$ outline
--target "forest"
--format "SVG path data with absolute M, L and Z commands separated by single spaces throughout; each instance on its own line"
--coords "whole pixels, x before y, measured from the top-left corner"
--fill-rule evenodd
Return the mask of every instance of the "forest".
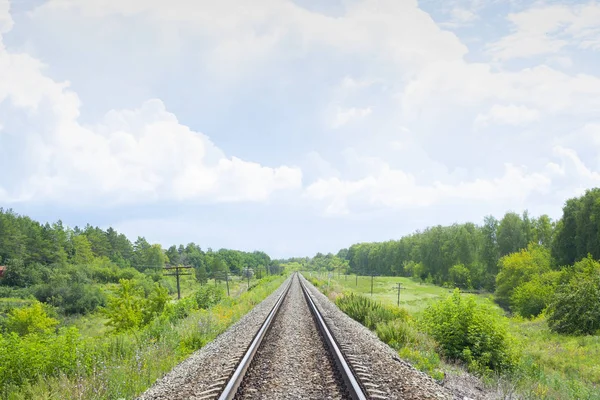
M 113 228 L 103 229 L 92 226 L 68 228 L 61 222 L 43 224 L 10 210 L 0 210 L 0 398 L 22 399 L 41 398 L 119 398 L 137 395 L 168 370 L 223 331 L 265 297 L 281 283 L 282 267 L 262 251 L 247 252 L 225 249 L 202 249 L 198 244 L 174 245 L 166 249 L 139 236 L 134 243 Z M 166 267 L 186 266 L 191 273 L 182 277 L 183 297 L 177 302 L 175 278 Z M 197 329 L 200 319 L 213 322 L 205 329 Z
M 106 304 L 107 294 L 100 288 L 100 284 L 119 283 L 121 279 L 133 280 L 148 293 L 156 282 L 173 294 L 174 288 L 172 282 L 163 277 L 163 268 L 167 265 L 184 265 L 193 267 L 195 277 L 201 283 L 205 283 L 209 278 L 226 279 L 225 273 L 239 275 L 248 270 L 259 275 L 278 271 L 278 264 L 272 261 L 266 253 L 257 251 L 251 253 L 225 249 L 213 251 L 209 247 L 205 252 L 195 242 L 163 249 L 160 244 L 151 244 L 143 237 L 139 237 L 133 243 L 124 235 L 109 227 L 105 230 L 89 225 L 82 229 L 78 227 L 72 229 L 64 226 L 61 221 L 51 224 L 43 224 L 9 210 L 0 209 L 0 262 L 5 268 L 0 284 L 0 297 L 25 298 L 32 296 L 40 301 L 56 307 L 64 314 L 87 314 Z
M 469 223 L 430 227 L 395 240 L 378 243 L 359 243 L 339 251 L 336 255 L 319 253 L 313 258 L 294 258 L 286 261 L 301 263 L 314 270 L 326 270 L 352 274 L 386 276 L 404 276 L 442 286 L 493 293 L 495 301 L 504 308 L 525 317 L 534 317 L 547 310 L 549 326 L 558 332 L 571 333 L 596 333 L 600 328 L 600 216 L 600 187 L 586 191 L 581 197 L 566 200 L 562 217 L 555 222 L 547 215 L 533 217 L 526 211 L 521 214 L 508 211 L 500 220 L 487 215 L 481 225 Z

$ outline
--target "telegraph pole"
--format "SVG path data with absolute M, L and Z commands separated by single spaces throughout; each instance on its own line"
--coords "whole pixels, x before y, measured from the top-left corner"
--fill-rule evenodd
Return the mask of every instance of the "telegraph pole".
M 398 292 L 397 299 L 397 306 L 399 307 L 400 300 L 400 296 L 401 284 L 400 283 L 396 284 L 398 285 L 397 290 L 398 290 L 397 294 Z
M 227 290 L 227 294 L 229 298 L 230 294 L 228 282 L 228 272 L 225 272 L 226 284 Z
M 192 275 L 191 272 L 186 273 L 179 270 L 184 269 L 190 269 L 193 267 L 191 266 L 187 266 L 180 265 L 176 266 L 165 266 L 164 269 L 168 271 L 170 271 L 174 270 L 176 272 L 167 273 L 163 275 L 166 276 L 175 276 L 177 285 L 178 300 L 181 298 L 180 293 L 180 276 L 191 275 Z

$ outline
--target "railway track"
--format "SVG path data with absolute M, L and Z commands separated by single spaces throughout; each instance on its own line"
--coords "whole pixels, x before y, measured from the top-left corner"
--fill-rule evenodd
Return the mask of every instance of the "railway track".
M 356 399 L 361 400 L 369 398 L 366 394 L 353 370 L 336 341 L 307 289 L 297 273 L 290 280 L 288 285 L 277 301 L 250 345 L 228 377 L 219 381 L 219 388 L 214 387 L 211 393 L 207 393 L 199 398 L 224 400 L 239 399 L 281 399 L 292 398 L 315 399 Z

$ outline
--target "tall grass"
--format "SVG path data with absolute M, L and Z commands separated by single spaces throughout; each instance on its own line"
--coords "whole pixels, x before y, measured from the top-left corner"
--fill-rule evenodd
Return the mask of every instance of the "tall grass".
M 436 351 L 436 342 L 427 335 L 419 331 L 406 310 L 399 307 L 380 303 L 362 295 L 350 292 L 346 292 L 340 296 L 336 296 L 335 303 L 347 315 L 376 333 L 380 340 L 386 343 L 399 352 L 400 356 L 411 361 L 416 368 L 429 374 L 436 379 L 443 379 L 443 374 L 439 368 L 440 364 L 440 358 Z
M 8 343 L 0 343 L 0 397 L 7 400 L 36 399 L 109 399 L 132 398 L 144 391 L 155 381 L 192 353 L 224 331 L 266 297 L 282 283 L 284 277 L 269 277 L 263 279 L 256 285 L 236 298 L 225 298 L 207 309 L 194 309 L 192 300 L 183 299 L 180 305 L 176 304 L 141 330 L 98 338 L 84 338 L 73 328 L 50 337 L 4 337 L 4 341 L 20 341 L 21 346 L 2 346 Z M 69 335 L 70 341 L 66 342 L 61 335 Z
M 575 399 L 600 400 L 600 335 L 591 335 L 577 337 L 557 334 L 549 331 L 543 316 L 535 320 L 526 320 L 518 318 L 509 318 L 509 332 L 514 336 L 516 344 L 521 350 L 521 356 L 513 371 L 499 375 L 493 374 L 481 377 L 487 387 L 496 391 L 499 398 L 514 398 L 516 392 L 521 399 Z M 445 374 L 462 374 L 460 365 L 445 363 L 439 355 L 439 347 L 433 338 L 423 332 L 421 326 L 414 321 L 422 318 L 423 310 L 448 295 L 448 290 L 429 285 L 421 285 L 413 283 L 404 278 L 392 277 L 380 277 L 375 279 L 374 301 L 380 301 L 385 305 L 395 304 L 397 299 L 396 284 L 402 282 L 403 290 L 400 300 L 401 305 L 409 310 L 411 315 L 406 322 L 401 320 L 378 324 L 375 330 L 380 339 L 398 351 L 399 356 L 409 361 L 418 369 L 438 378 Z M 343 279 L 332 279 L 330 283 L 319 281 L 317 287 L 326 287 L 330 297 L 338 302 L 340 297 L 351 293 L 370 293 L 370 280 L 360 277 L 356 286 L 354 279 Z M 477 295 L 474 300 L 479 304 L 489 303 L 487 296 Z M 506 318 L 501 310 L 497 307 L 488 311 L 500 318 Z M 362 296 L 370 300 L 369 296 Z

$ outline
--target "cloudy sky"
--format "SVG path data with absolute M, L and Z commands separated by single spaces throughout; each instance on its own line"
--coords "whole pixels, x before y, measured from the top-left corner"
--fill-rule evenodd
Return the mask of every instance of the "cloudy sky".
M 139 235 L 164 245 L 194 241 L 204 248 L 262 249 L 277 257 L 333 251 L 359 241 L 388 240 L 431 225 L 482 220 L 484 215 L 502 216 L 507 209 L 560 217 L 564 200 L 600 184 L 600 7 L 597 1 L 445 0 L 168 0 L 0 0 L 0 205 L 43 221 L 63 220 L 68 225 L 112 226 L 134 239 Z

